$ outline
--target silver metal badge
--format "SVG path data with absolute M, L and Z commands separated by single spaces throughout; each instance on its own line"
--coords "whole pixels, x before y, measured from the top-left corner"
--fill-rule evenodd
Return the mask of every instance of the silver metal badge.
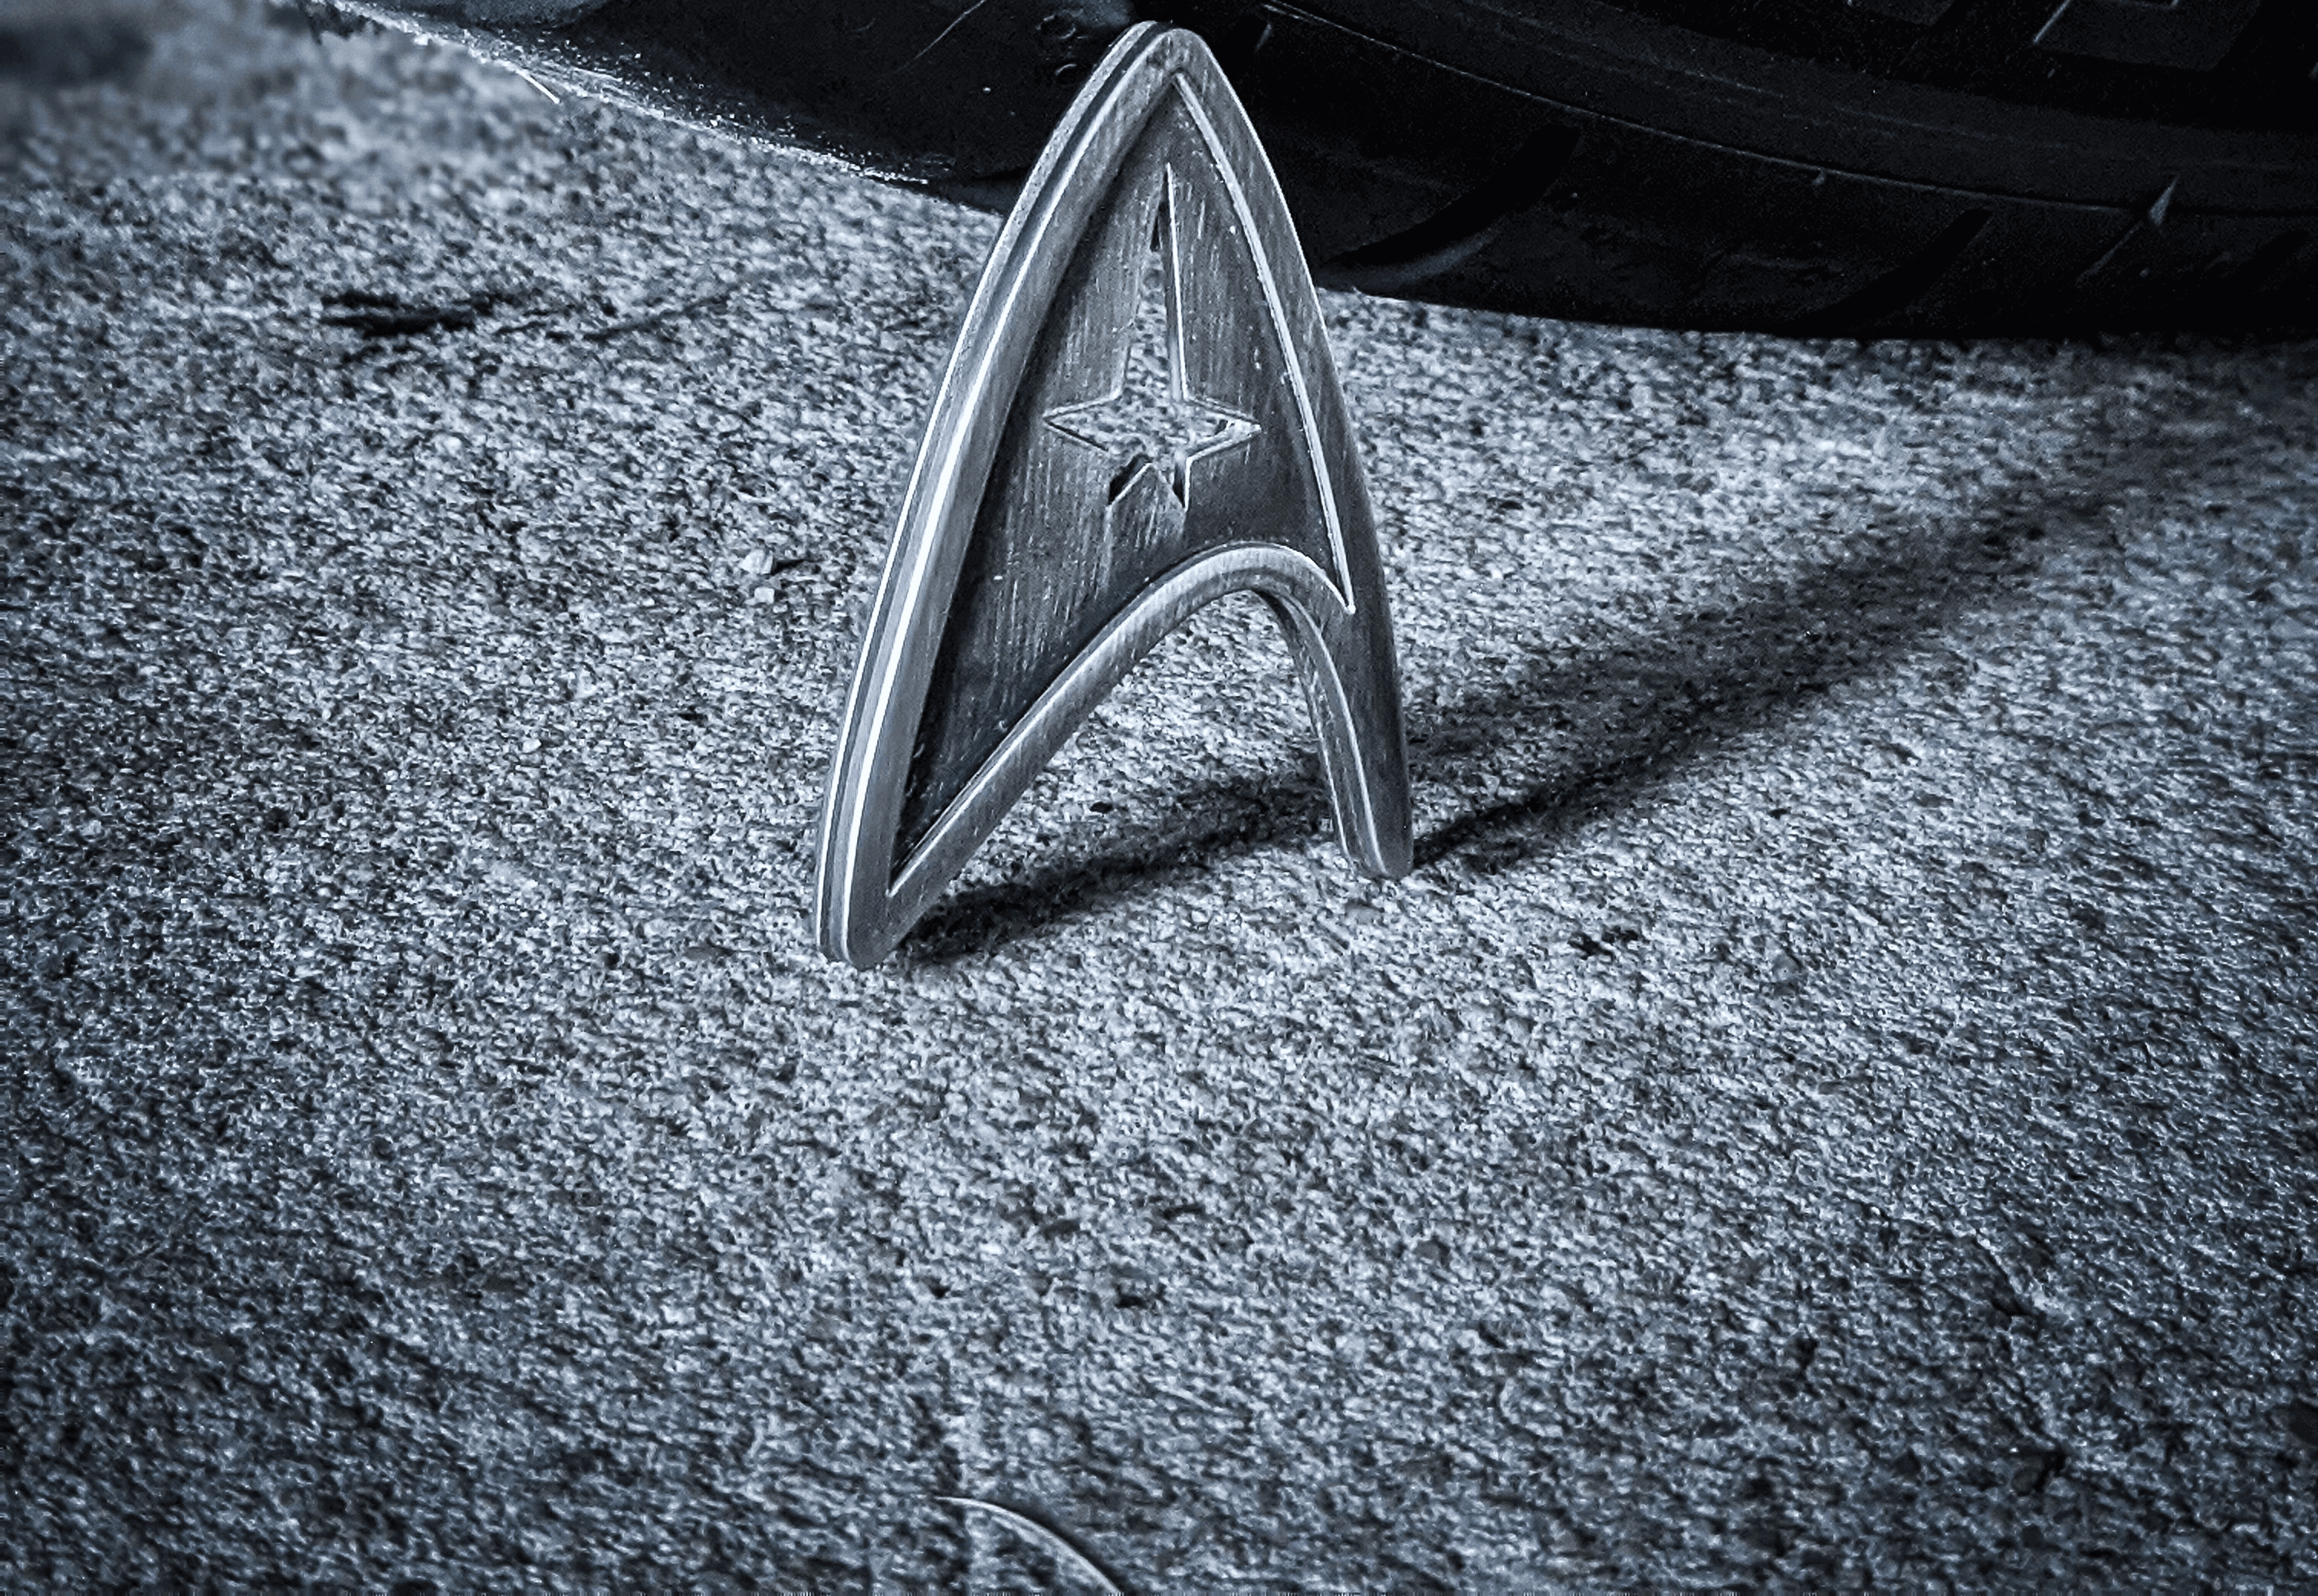
M 835 756 L 820 845 L 819 937 L 826 953 L 865 966 L 891 952 L 1103 695 L 1191 612 L 1230 592 L 1257 591 L 1283 623 L 1316 723 L 1341 838 L 1355 863 L 1377 876 L 1405 874 L 1412 860 L 1411 814 L 1397 674 L 1368 491 L 1307 271 L 1269 164 L 1228 83 L 1196 35 L 1146 23 L 1124 34 L 1090 78 L 1044 150 L 986 265 L 932 413 L 898 521 Z

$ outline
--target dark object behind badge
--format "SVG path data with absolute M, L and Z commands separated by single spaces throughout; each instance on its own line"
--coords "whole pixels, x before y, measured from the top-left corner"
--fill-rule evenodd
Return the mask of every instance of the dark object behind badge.
M 457 37 L 544 77 L 694 121 L 820 148 L 880 173 L 1002 209 L 1094 61 L 1129 22 L 1151 18 L 1195 29 L 1212 48 L 1262 139 L 1319 282 L 1423 300 L 1598 320 L 1844 336 L 2318 326 L 2318 6 L 2304 0 L 1309 0 L 1299 6 L 1228 0 L 853 0 L 842 6 L 715 0 L 405 0 L 351 8 Z

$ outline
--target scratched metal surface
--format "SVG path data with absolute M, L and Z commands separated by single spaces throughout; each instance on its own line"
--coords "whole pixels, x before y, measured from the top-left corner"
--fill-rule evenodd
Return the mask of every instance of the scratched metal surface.
M 1073 256 L 1057 317 L 1042 340 L 998 455 L 1000 465 L 969 549 L 936 675 L 948 684 L 913 759 L 902 835 L 912 846 L 1038 695 L 1151 579 L 1197 552 L 1268 538 L 1295 549 L 1342 590 L 1347 586 L 1282 371 L 1291 358 L 1266 313 L 1262 282 L 1191 116 L 1171 99 L 1121 170 L 1120 191 L 1149 201 L 1107 213 Z M 1127 429 L 1149 435 L 1114 441 L 1088 435 L 1107 417 L 1102 402 L 1167 392 L 1177 323 L 1190 401 L 1129 414 Z M 1164 225 L 1165 253 L 1181 260 L 1178 293 L 1205 293 L 1169 323 L 1154 228 Z M 1155 450 L 1158 465 L 1116 483 L 1120 454 Z M 1110 524 L 1089 561 L 1083 517 L 1106 518 Z M 1121 272 L 1119 260 L 1151 261 L 1149 271 Z M 1119 328 L 1136 335 L 1119 358 Z
M 1317 299 L 1304 274 L 1292 225 L 1230 88 L 1198 37 L 1152 25 L 1122 35 L 1057 128 L 988 256 L 927 417 L 833 749 L 817 865 L 816 937 L 823 951 L 860 967 L 881 962 L 931 909 L 1090 714 L 1149 652 L 1213 601 L 1252 591 L 1275 614 L 1303 688 L 1338 837 L 1360 870 L 1397 881 L 1413 865 L 1413 816 L 1400 686 L 1372 504 Z M 1158 371 L 1134 372 L 1137 321 L 1153 324 L 1145 338 Z
M 132 1581 L 370 1587 L 1101 1588 L 1640 1589 L 1752 1583 L 2291 1587 L 2318 1581 L 2311 961 L 2318 786 L 2318 347 L 2153 343 L 1863 347 L 1608 330 L 1327 301 L 1377 492 L 1410 696 L 1422 867 L 1383 889 L 1343 865 L 1277 631 L 1253 600 L 1222 605 L 1154 656 L 1033 792 L 925 935 L 870 973 L 823 962 L 802 923 L 822 759 L 913 431 L 993 223 L 768 155 L 570 103 L 400 39 L 313 40 L 213 0 L 183 0 L 76 87 L 1 80 L 0 489 L 4 491 L 0 1222 L 0 1571 L 17 1588 Z M 1069 1533 L 1084 1564 L 989 1509 L 1011 1506 Z

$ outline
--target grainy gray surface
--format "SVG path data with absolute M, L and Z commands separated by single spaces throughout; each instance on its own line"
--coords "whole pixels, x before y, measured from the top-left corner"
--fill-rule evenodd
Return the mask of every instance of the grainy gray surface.
M 75 86 L 3 82 L 4 626 L 0 1581 L 329 1587 L 1098 1588 L 962 1495 L 1045 1514 L 1133 1590 L 2318 1586 L 2312 961 L 2318 839 L 2318 345 L 1835 346 L 1638 333 L 1328 301 L 1381 509 L 1412 711 L 1424 867 L 1396 888 L 1355 880 L 1336 854 L 1282 650 L 1253 601 L 1213 611 L 1129 682 L 896 964 L 859 974 L 822 962 L 803 931 L 811 814 L 888 507 L 992 223 L 840 175 L 566 101 L 407 40 L 310 38 L 224 0 L 177 0 L 141 16 L 153 47 Z

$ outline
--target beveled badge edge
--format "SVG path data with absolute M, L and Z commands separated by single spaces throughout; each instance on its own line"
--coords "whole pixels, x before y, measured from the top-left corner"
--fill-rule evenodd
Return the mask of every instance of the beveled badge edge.
M 922 435 L 864 635 L 824 801 L 818 863 L 817 937 L 824 954 L 862 966 L 883 956 L 852 936 L 857 901 L 872 883 L 886 897 L 897 812 L 866 832 L 872 799 L 869 778 L 882 744 L 914 736 L 934 665 L 934 649 L 915 648 L 907 614 L 897 626 L 896 606 L 947 610 L 1011 401 L 1068 262 L 1068 251 L 1025 248 L 1023 236 L 1057 226 L 1056 211 L 1071 209 L 1069 237 L 1078 238 L 1110 184 L 1057 182 L 1058 175 L 1076 170 L 1111 93 L 1131 69 L 1137 48 L 1161 26 L 1148 22 L 1129 29 L 1098 64 L 1045 147 L 1001 229 L 976 284 Z M 970 498 L 955 472 L 937 472 L 935 444 L 947 440 L 948 456 L 966 459 Z M 1035 267 L 1039 314 L 1027 318 L 1012 313 Z M 1137 128 L 1111 140 L 1105 177 L 1112 177 Z M 988 435 L 967 455 L 964 423 L 976 419 Z M 976 403 L 993 381 L 1002 381 L 1010 404 Z M 961 535 L 944 535 L 961 512 L 969 520 Z M 1002 346 L 992 336 L 999 330 L 1013 335 Z
M 1413 847 L 1397 673 L 1367 485 L 1301 251 L 1262 148 L 1222 73 L 1197 35 L 1146 22 L 1120 36 L 1057 126 L 992 250 L 931 409 L 872 609 L 831 771 L 821 829 L 816 923 L 823 952 L 859 966 L 877 962 L 896 946 L 1100 698 L 1190 613 L 1228 591 L 1261 592 L 1285 624 L 1312 709 L 1343 844 L 1365 870 L 1382 876 L 1406 874 Z M 905 776 L 960 571 L 1019 389 L 1080 239 L 1113 192 L 1122 163 L 1170 91 L 1181 91 L 1239 216 L 1291 376 L 1336 573 L 1283 545 L 1255 542 L 1208 549 L 1158 575 L 1052 681 L 937 819 L 897 874 L 894 861 Z M 1253 196 L 1241 171 L 1261 178 Z

